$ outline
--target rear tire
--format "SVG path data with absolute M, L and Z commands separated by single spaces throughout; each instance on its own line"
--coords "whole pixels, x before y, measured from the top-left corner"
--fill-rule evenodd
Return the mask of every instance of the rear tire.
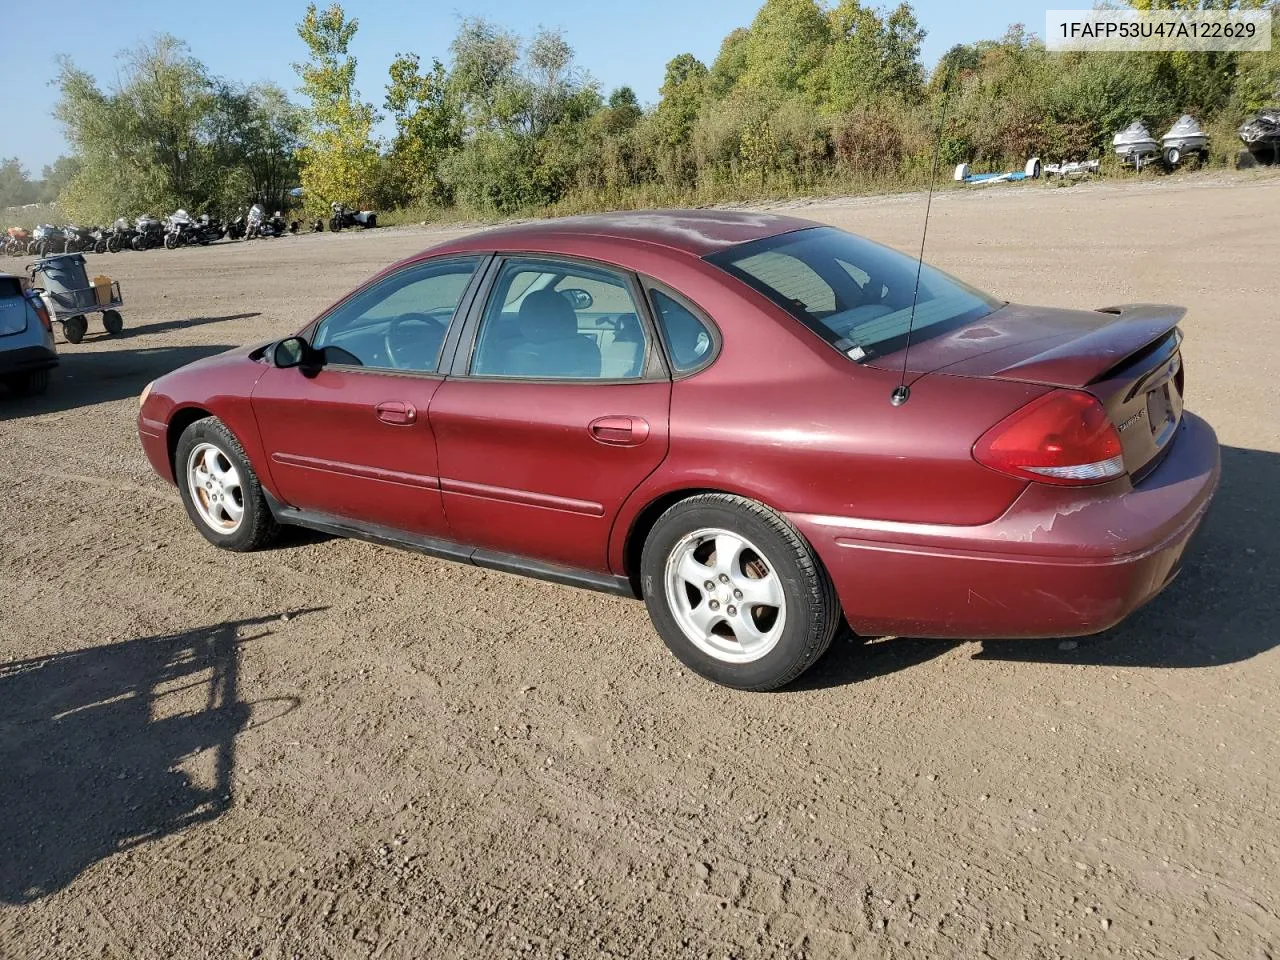
M 104 327 L 108 335 L 115 336 L 121 333 L 124 327 L 124 322 L 121 314 L 112 308 L 104 311 L 102 318 Z
M 218 547 L 236 552 L 248 552 L 266 547 L 278 537 L 279 527 L 267 503 L 259 481 L 242 447 L 232 432 L 217 417 L 208 417 L 189 425 L 180 436 L 175 454 L 174 471 L 181 498 L 193 524 L 208 541 Z M 198 481 L 202 475 L 218 486 L 220 477 L 224 486 L 209 490 Z M 216 469 L 199 471 L 208 462 Z M 218 500 L 210 499 L 216 492 Z M 232 516 L 238 510 L 238 519 Z
M 719 684 L 745 690 L 768 691 L 791 683 L 826 652 L 843 619 L 832 582 L 812 548 L 786 519 L 758 502 L 726 494 L 705 494 L 683 500 L 666 511 L 655 524 L 644 543 L 640 567 L 642 592 L 654 626 L 671 651 L 691 670 Z
M 88 324 L 85 315 L 76 315 L 65 320 L 62 325 L 64 338 L 72 344 L 80 344 L 87 332 Z
M 50 376 L 49 370 L 45 369 L 13 375 L 5 381 L 5 385 L 13 395 L 20 397 L 33 396 L 45 393 L 49 384 Z

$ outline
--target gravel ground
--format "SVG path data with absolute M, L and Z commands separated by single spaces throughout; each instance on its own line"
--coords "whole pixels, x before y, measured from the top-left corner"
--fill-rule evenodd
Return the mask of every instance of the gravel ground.
M 1077 642 L 953 643 L 902 638 L 843 641 L 797 688 L 769 696 L 720 690 L 683 670 L 654 636 L 640 604 L 343 541 L 296 534 L 282 547 L 249 557 L 215 552 L 189 525 L 175 492 L 152 476 L 135 439 L 136 394 L 153 376 L 222 348 L 289 332 L 374 270 L 447 234 L 403 229 L 89 258 L 124 283 L 128 336 L 69 345 L 47 397 L 0 404 L 0 957 L 148 958 L 507 957 L 1210 957 L 1252 960 L 1280 955 L 1280 739 L 1275 736 L 1280 630 L 1280 405 L 1276 400 L 1280 177 L 1198 176 L 1141 185 L 1026 186 L 941 194 L 934 203 L 928 255 L 933 262 L 1008 299 L 1086 307 L 1145 300 L 1186 304 L 1188 405 L 1216 426 L 1223 444 L 1224 486 L 1176 586 L 1118 629 Z M 798 204 L 804 214 L 915 252 L 923 197 Z

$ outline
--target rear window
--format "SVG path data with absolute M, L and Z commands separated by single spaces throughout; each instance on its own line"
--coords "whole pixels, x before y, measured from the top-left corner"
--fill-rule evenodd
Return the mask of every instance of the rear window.
M 905 345 L 909 323 L 915 340 L 936 336 L 983 317 L 1004 304 L 1000 301 L 926 264 L 919 268 L 919 294 L 912 323 L 912 300 L 916 289 L 918 261 L 862 238 L 828 227 L 815 227 L 731 247 L 705 258 L 764 294 L 854 360 L 861 362 L 891 353 Z

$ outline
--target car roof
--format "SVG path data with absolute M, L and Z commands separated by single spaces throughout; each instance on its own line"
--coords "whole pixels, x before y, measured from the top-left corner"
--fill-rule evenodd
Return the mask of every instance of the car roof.
M 570 237 L 597 237 L 667 247 L 699 258 L 738 244 L 820 225 L 808 220 L 773 213 L 720 210 L 646 210 L 571 217 L 515 224 L 479 232 L 432 249 L 429 253 L 475 251 L 537 249 L 541 244 Z

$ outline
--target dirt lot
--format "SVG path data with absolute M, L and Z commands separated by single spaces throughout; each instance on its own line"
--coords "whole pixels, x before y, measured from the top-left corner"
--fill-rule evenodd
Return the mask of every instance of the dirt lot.
M 1005 298 L 1089 307 L 1140 299 L 1187 304 L 1188 403 L 1221 433 L 1224 487 L 1179 583 L 1120 629 L 1078 642 L 952 643 L 902 639 L 844 642 L 798 688 L 770 696 L 721 690 L 682 670 L 656 639 L 639 604 L 347 542 L 295 536 L 282 548 L 249 557 L 217 553 L 190 527 L 176 494 L 150 474 L 134 435 L 137 393 L 151 377 L 222 348 L 289 332 L 373 270 L 442 236 L 404 229 L 90 258 L 125 284 L 129 337 L 63 347 L 64 363 L 46 398 L 0 405 L 0 957 L 508 957 L 1214 957 L 1280 957 L 1280 651 L 1280 405 L 1277 401 L 1280 178 L 1201 177 L 1142 186 L 1027 187 L 936 199 L 929 258 Z M 802 213 L 910 250 L 918 243 L 922 197 L 808 204 Z

